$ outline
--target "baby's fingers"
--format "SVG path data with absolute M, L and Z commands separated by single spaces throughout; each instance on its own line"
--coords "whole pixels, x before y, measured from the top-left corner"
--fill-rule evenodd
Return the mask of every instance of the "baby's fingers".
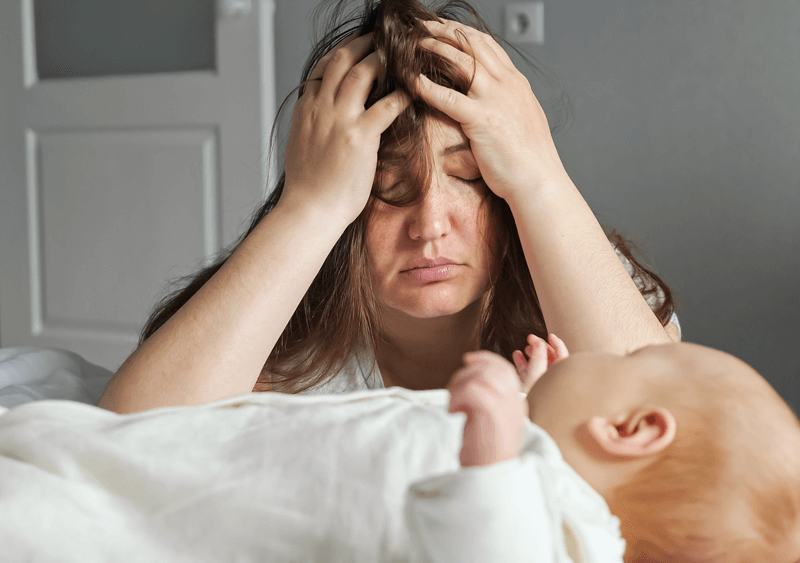
M 532 341 L 531 345 L 526 348 L 526 351 L 530 357 L 529 361 L 525 362 L 522 353 L 518 351 L 514 351 L 513 358 L 519 372 L 522 386 L 522 390 L 525 394 L 529 393 L 531 389 L 539 378 L 544 374 L 547 369 L 548 363 L 547 344 L 540 339 L 537 341 Z
M 544 340 L 537 336 L 530 333 L 527 338 L 529 345 L 525 350 L 525 351 L 528 356 L 532 355 L 534 347 L 539 343 L 543 344 L 547 352 L 547 359 L 549 364 L 555 361 L 555 356 L 556 352 L 554 348 Z
M 528 377 L 530 380 L 531 387 L 546 372 L 548 365 L 548 347 L 546 343 L 540 339 L 539 341 L 532 344 L 532 352 L 528 364 Z
M 569 356 L 569 353 L 566 346 L 564 342 L 554 334 L 550 333 L 548 336 L 548 340 L 550 345 L 554 351 L 555 357 L 550 363 L 563 359 Z
M 532 347 L 537 342 L 541 342 L 545 344 L 547 349 L 548 365 L 550 365 L 559 360 L 568 357 L 569 353 L 564 342 L 553 333 L 549 333 L 547 342 L 531 333 L 528 337 L 528 341 L 530 345 L 526 349 L 526 353 L 530 356 Z
M 521 379 L 523 379 L 526 372 L 528 363 L 526 359 L 524 354 L 519 350 L 515 350 L 512 354 L 512 359 L 514 364 Z

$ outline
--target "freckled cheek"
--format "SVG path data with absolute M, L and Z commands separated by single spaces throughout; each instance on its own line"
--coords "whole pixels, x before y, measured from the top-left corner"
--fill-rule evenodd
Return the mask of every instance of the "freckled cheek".
M 369 258 L 376 280 L 379 285 L 392 271 L 396 264 L 397 233 L 399 232 L 400 226 L 394 221 L 383 219 L 375 219 L 369 226 L 366 233 L 366 241 Z
M 497 227 L 492 222 L 487 203 L 484 207 L 472 212 L 471 230 L 469 235 L 474 248 L 480 249 L 480 253 L 484 263 L 487 267 L 492 259 L 492 249 L 496 244 L 496 239 L 497 235 L 496 231 Z

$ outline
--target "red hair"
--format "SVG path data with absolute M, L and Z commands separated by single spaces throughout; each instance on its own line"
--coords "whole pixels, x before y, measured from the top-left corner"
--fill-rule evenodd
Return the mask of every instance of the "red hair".
M 615 490 L 609 503 L 612 512 L 620 519 L 622 536 L 626 541 L 625 563 L 791 563 L 798 557 L 785 552 L 787 543 L 796 536 L 800 519 L 800 469 L 797 451 L 800 446 L 800 422 L 774 390 L 756 399 L 752 393 L 738 392 L 714 379 L 693 383 L 692 400 L 685 391 L 680 399 L 685 405 L 674 410 L 679 422 L 675 440 L 656 460 L 638 472 L 632 480 Z M 767 437 L 784 435 L 787 424 L 796 442 L 792 447 Z M 780 416 L 774 417 L 775 401 L 782 403 Z

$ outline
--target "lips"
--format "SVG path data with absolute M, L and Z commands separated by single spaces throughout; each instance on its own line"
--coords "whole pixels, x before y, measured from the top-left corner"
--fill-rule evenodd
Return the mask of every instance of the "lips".
M 445 257 L 438 257 L 433 259 L 425 258 L 418 260 L 412 264 L 409 268 L 402 271 L 409 271 L 417 269 L 433 268 L 450 265 L 458 265 L 455 261 Z
M 456 275 L 457 271 L 462 265 L 448 258 L 442 257 L 432 259 L 423 259 L 415 261 L 410 268 L 401 272 L 407 274 L 411 280 L 417 283 L 427 283 L 446 280 Z

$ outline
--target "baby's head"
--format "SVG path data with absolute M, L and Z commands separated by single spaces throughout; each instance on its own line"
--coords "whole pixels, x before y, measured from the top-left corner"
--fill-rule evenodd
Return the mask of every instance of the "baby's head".
M 800 559 L 800 421 L 772 387 L 747 364 L 724 352 L 688 343 L 645 347 L 627 355 L 577 353 L 554 364 L 535 385 L 529 395 L 530 418 L 554 437 L 566 461 L 606 499 L 613 514 L 620 518 L 622 534 L 628 544 L 625 557 L 627 563 L 684 562 L 754 562 L 794 563 Z

